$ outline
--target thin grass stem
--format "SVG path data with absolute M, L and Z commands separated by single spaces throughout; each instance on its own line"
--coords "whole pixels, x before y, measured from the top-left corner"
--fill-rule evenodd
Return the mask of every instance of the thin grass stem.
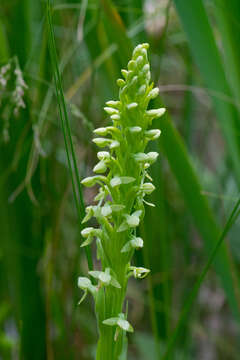
M 197 296 L 200 288 L 210 268 L 223 241 L 238 217 L 240 212 L 239 208 L 240 204 L 240 197 L 232 211 L 220 236 L 207 262 L 195 284 L 190 294 L 180 315 L 180 318 L 167 346 L 167 348 L 163 357 L 162 360 L 166 360 L 169 359 L 169 356 L 173 350 L 175 344 L 180 331 L 189 312 L 191 308 L 193 303 Z
M 81 230 L 82 226 L 81 222 L 85 215 L 85 209 L 82 192 L 79 175 L 75 153 L 72 138 L 68 115 L 66 107 L 65 99 L 63 91 L 62 84 L 61 76 L 58 65 L 58 60 L 55 41 L 53 26 L 52 21 L 52 10 L 50 0 L 47 0 L 47 16 L 49 32 L 49 49 L 52 63 L 53 73 L 60 116 L 64 139 L 64 141 L 67 158 L 71 179 L 73 189 L 73 193 L 78 216 L 79 224 Z M 89 270 L 92 270 L 93 266 L 91 251 L 88 245 L 85 249 Z

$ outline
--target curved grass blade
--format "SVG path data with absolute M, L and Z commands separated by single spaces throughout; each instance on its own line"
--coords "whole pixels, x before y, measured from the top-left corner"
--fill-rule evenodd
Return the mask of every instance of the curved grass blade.
M 196 282 L 180 315 L 180 318 L 168 344 L 167 348 L 162 360 L 168 359 L 172 351 L 175 344 L 180 331 L 189 312 L 193 303 L 197 296 L 200 288 L 207 274 L 210 267 L 213 263 L 220 248 L 226 236 L 233 225 L 237 219 L 240 213 L 240 197 L 233 209 L 219 238 L 208 260 Z
M 0 64 L 6 62 L 9 58 L 9 47 L 8 40 L 6 36 L 5 30 L 2 23 L 1 18 L 0 21 L 0 45 L 1 43 L 0 50 Z
M 224 71 L 223 62 L 211 27 L 209 21 L 207 13 L 202 0 L 188 2 L 188 0 L 174 0 L 174 3 L 179 16 L 188 39 L 190 48 L 194 59 L 199 69 L 211 96 L 211 91 L 217 91 L 228 97 L 233 97 Z M 239 121 L 237 111 L 233 104 L 223 101 L 216 97 L 212 97 L 212 101 L 224 136 L 225 138 L 234 171 L 235 178 L 238 185 L 240 186 L 240 174 L 239 151 L 239 143 L 236 128 L 237 126 L 239 131 Z
M 74 198 L 77 211 L 80 229 L 82 229 L 81 222 L 85 215 L 85 210 L 81 186 L 77 164 L 73 143 L 66 105 L 62 85 L 62 81 L 58 65 L 58 60 L 55 40 L 53 27 L 52 20 L 52 10 L 50 0 L 47 0 L 47 9 L 46 11 L 48 24 L 49 34 L 49 49 L 52 63 L 53 73 L 55 84 L 60 117 L 63 131 L 64 141 L 68 164 L 72 183 L 73 191 Z M 89 246 L 85 247 L 89 270 L 93 268 L 91 252 Z
M 239 47 L 240 35 L 239 31 L 240 11 L 240 4 L 238 0 L 225 1 L 223 0 L 214 0 L 213 2 L 214 10 L 220 34 L 221 34 L 222 42 L 223 54 L 225 70 L 228 75 L 229 81 L 232 87 L 232 90 L 236 100 L 238 101 L 240 90 L 240 76 L 239 61 L 240 51 Z
M 194 222 L 197 229 L 203 240 L 206 254 L 210 255 L 212 252 L 221 232 L 219 227 L 217 224 L 211 209 L 207 200 L 201 193 L 201 186 L 196 175 L 189 156 L 182 140 L 179 134 L 172 124 L 168 114 L 166 114 L 159 127 L 162 132 L 162 136 L 160 138 L 160 144 L 167 158 L 171 168 L 175 176 L 183 195 L 184 200 L 191 213 Z M 239 291 L 239 282 L 234 282 L 234 276 L 232 272 L 232 265 L 226 245 L 222 244 L 214 262 L 214 266 L 219 276 L 233 313 L 237 320 L 240 321 L 240 315 L 239 302 L 237 298 Z

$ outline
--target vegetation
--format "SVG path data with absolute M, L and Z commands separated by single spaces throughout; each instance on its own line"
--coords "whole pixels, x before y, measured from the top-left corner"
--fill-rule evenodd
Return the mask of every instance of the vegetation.
M 94 216 L 100 224 L 100 228 L 87 227 L 82 230 L 81 235 L 86 239 L 81 246 L 86 246 L 92 243 L 93 238 L 97 237 L 97 245 L 98 257 L 101 261 L 102 271 L 89 271 L 90 275 L 98 280 L 98 286 L 94 286 L 88 278 L 78 277 L 78 286 L 85 291 L 83 299 L 89 290 L 92 294 L 95 300 L 100 337 L 97 350 L 97 359 L 119 359 L 119 357 L 126 357 L 126 332 L 133 332 L 133 328 L 126 319 L 127 315 L 122 313 L 126 294 L 128 280 L 130 276 L 140 279 L 145 277 L 149 272 L 148 268 L 131 266 L 131 260 L 135 249 L 143 248 L 143 238 L 137 237 L 136 228 L 144 215 L 144 204 L 155 206 L 143 199 L 154 191 L 154 185 L 146 180 L 152 180 L 147 169 L 157 160 L 158 152 L 144 152 L 145 148 L 149 141 L 158 139 L 160 135 L 160 129 L 148 129 L 154 119 L 164 115 L 165 108 L 147 110 L 149 101 L 159 95 L 159 89 L 150 84 L 150 67 L 147 56 L 148 44 L 140 44 L 134 49 L 132 58 L 128 63 L 128 70 L 121 70 L 125 80 L 118 78 L 117 83 L 120 88 L 119 97 L 120 101 L 108 100 L 104 109 L 110 116 L 113 126 L 102 127 L 94 130 L 95 134 L 102 136 L 110 135 L 110 138 L 102 137 L 93 139 L 94 143 L 101 148 L 108 147 L 110 151 L 101 151 L 97 153 L 99 161 L 92 170 L 96 173 L 101 174 L 109 170 L 107 176 L 97 175 L 83 179 L 82 184 L 88 187 L 100 183 L 100 190 L 93 200 L 98 201 L 97 205 L 87 207 L 83 224 Z M 105 325 L 112 326 L 117 329 L 108 329 Z
M 0 209 L 0 359 L 45 359 L 52 360 L 91 359 L 106 360 L 239 359 L 240 300 L 239 275 L 240 268 L 239 223 L 240 145 L 239 136 L 239 40 L 240 6 L 237 0 L 208 0 L 188 1 L 118 0 L 12 1 L 2 0 L 0 6 Z M 148 60 L 156 88 L 152 89 Z M 133 280 L 130 275 L 140 278 L 147 276 L 143 281 Z M 96 145 L 109 148 L 97 152 Z

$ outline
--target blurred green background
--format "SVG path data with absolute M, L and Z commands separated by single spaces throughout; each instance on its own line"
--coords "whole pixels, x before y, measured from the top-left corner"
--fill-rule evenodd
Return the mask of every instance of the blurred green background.
M 96 148 L 91 141 L 93 128 L 106 125 L 108 121 L 103 111 L 104 102 L 118 97 L 116 80 L 120 75 L 120 69 L 126 67 L 134 45 L 149 41 L 152 78 L 160 90 L 160 97 L 152 106 L 165 105 L 168 111 L 167 115 L 152 124 L 163 131 L 156 149 L 160 154 L 160 160 L 153 166 L 152 175 L 156 189 L 152 197 L 156 208 L 146 207 L 146 217 L 140 231 L 145 241 L 145 249 L 136 255 L 135 263 L 151 268 L 151 275 L 144 281 L 130 281 L 128 292 L 129 318 L 135 329 L 129 340 L 129 360 L 160 360 L 198 276 L 201 272 L 238 197 L 240 182 L 240 0 L 64 0 L 54 0 L 52 13 L 59 63 L 79 172 L 81 178 L 89 174 L 96 159 Z M 76 306 L 82 293 L 77 287 L 77 277 L 88 272 L 85 253 L 80 249 L 81 240 L 58 110 L 48 45 L 48 31 L 45 0 L 1 0 L 0 9 L 0 291 L 0 359 L 46 360 L 84 360 L 93 359 L 97 337 L 94 309 L 90 297 L 80 306 Z M 239 360 L 240 288 L 240 224 L 238 220 L 231 229 L 202 285 L 195 302 L 183 323 L 169 360 Z M 84 190 L 85 205 L 91 203 L 94 190 Z

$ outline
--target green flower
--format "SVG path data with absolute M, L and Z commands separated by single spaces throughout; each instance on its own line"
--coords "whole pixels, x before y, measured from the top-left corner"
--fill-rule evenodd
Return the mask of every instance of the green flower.
M 118 336 L 119 330 L 121 331 L 128 332 L 132 332 L 134 331 L 133 328 L 129 322 L 125 319 L 125 315 L 123 313 L 119 313 L 117 317 L 115 317 L 109 318 L 103 321 L 104 326 L 105 325 L 112 326 L 116 326 L 117 328 L 115 333 L 114 340 L 116 341 Z

